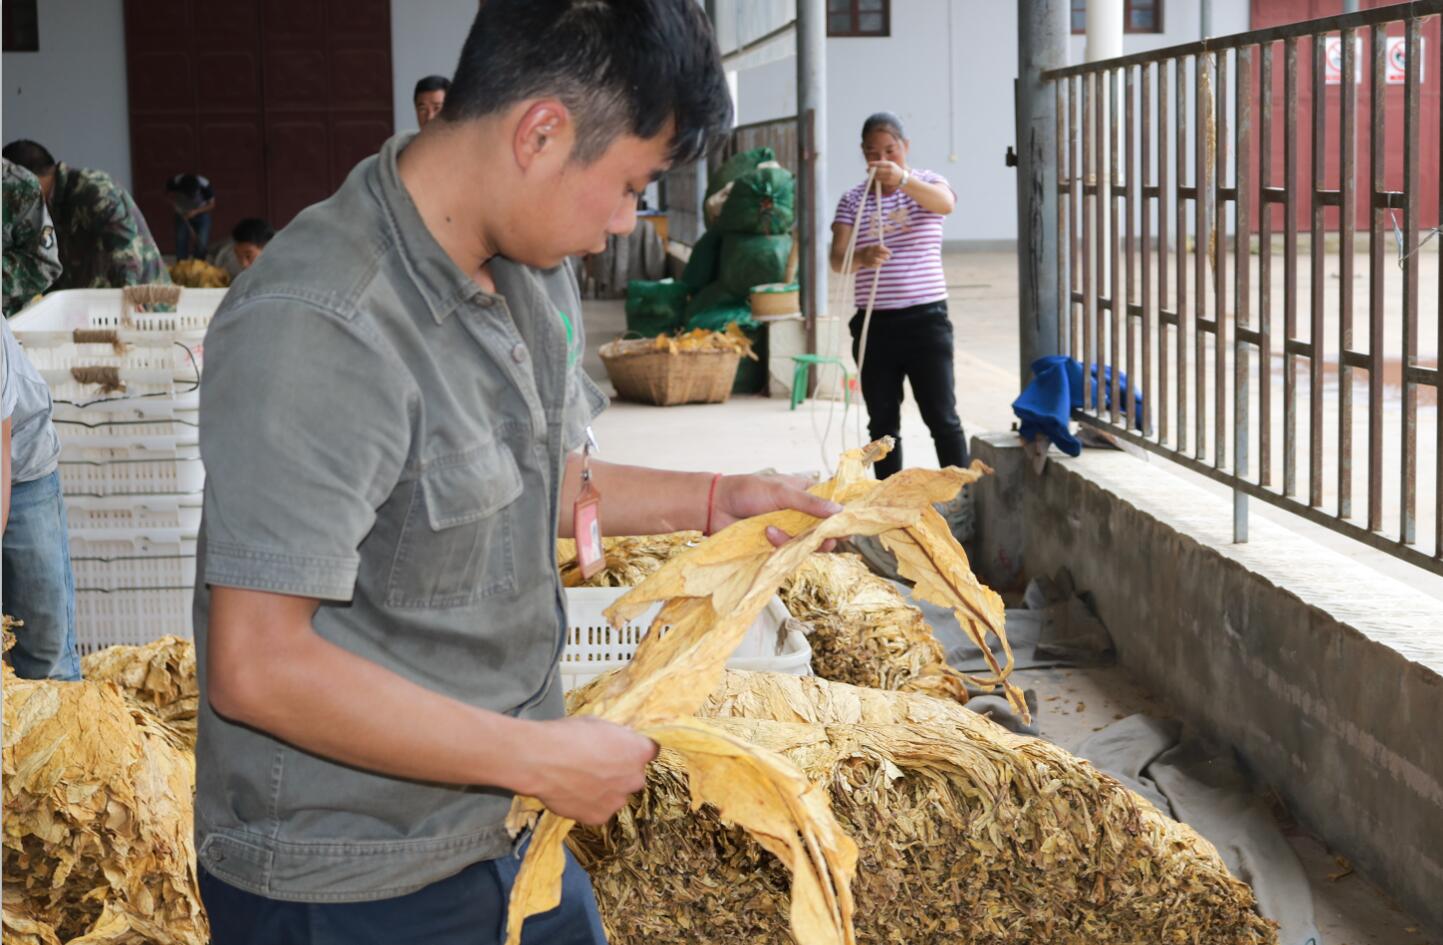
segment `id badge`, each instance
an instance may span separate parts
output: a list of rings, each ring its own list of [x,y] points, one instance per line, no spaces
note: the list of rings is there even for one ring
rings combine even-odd
[[[588,440],[583,452],[581,479],[581,488],[573,508],[573,536],[576,544],[578,569],[583,580],[590,580],[606,566],[600,523],[600,510],[601,494],[592,481],[589,460],[594,441],[589,427],[587,433]]]

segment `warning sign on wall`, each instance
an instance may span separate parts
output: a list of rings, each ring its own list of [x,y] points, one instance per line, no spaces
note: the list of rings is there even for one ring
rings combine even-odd
[[[1342,81],[1343,59],[1342,37],[1330,36],[1325,39],[1324,56],[1324,66],[1325,84],[1330,85],[1340,85]],[[1361,37],[1355,37],[1354,44],[1355,84],[1362,84],[1364,69],[1363,42]]]
[[[1385,42],[1384,80],[1386,85],[1403,85],[1406,81],[1406,61],[1407,55],[1406,36],[1388,36]],[[1341,37],[1330,36],[1325,39],[1324,58],[1325,84],[1338,85],[1342,83],[1343,50]],[[1365,72],[1365,57],[1362,37],[1355,37],[1355,84],[1362,85]],[[1426,38],[1420,36],[1420,82],[1425,80],[1423,74],[1427,58],[1425,46]]]
[[[1386,38],[1385,53],[1385,84],[1390,85],[1403,85],[1406,81],[1406,65],[1407,53],[1406,36],[1391,36]],[[1426,38],[1419,37],[1420,62],[1418,62],[1420,83],[1425,81],[1424,71],[1426,66],[1427,58],[1425,46]]]

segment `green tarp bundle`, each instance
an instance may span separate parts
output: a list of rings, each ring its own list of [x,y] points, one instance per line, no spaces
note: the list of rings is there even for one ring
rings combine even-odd
[[[685,316],[689,291],[687,284],[669,279],[656,282],[634,280],[628,283],[625,309],[627,330],[645,337],[653,337],[671,332],[680,326]]]

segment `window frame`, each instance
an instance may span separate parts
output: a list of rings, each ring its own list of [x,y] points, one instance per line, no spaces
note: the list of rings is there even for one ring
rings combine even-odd
[[[878,11],[861,11],[860,0],[849,0],[849,10],[846,14],[833,13],[828,4],[827,15],[827,38],[889,38],[891,34],[891,0],[880,0],[883,25],[880,32],[869,32],[861,31],[860,26],[862,12],[874,13]],[[831,24],[832,16],[845,15],[850,17],[852,29],[843,32],[833,31]]]
[[[1152,0],[1155,11],[1154,27],[1150,29],[1137,29],[1132,27],[1133,0],[1124,0],[1124,34],[1139,35],[1162,35],[1165,31],[1165,0]],[[1085,27],[1079,28],[1073,23],[1071,31],[1071,35],[1086,35]],[[1086,0],[1072,0],[1073,6],[1080,1],[1085,9]],[[1078,11],[1070,8],[1069,13],[1069,19]]]
[[[3,0],[3,17],[5,24],[3,30],[3,41],[0,45],[5,53],[39,52],[39,0]],[[22,35],[14,26],[17,10],[23,6],[26,11],[19,17],[22,21],[33,25],[33,31]],[[22,38],[30,41],[22,43]]]

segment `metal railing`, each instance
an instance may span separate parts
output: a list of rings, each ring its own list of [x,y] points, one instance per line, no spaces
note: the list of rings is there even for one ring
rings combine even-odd
[[[1225,484],[1234,490],[1234,540],[1246,541],[1249,497],[1271,503],[1436,572],[1443,573],[1443,379],[1436,348],[1443,331],[1443,297],[1427,300],[1434,352],[1420,359],[1420,280],[1440,239],[1425,244],[1443,216],[1443,196],[1423,200],[1425,186],[1443,193],[1443,133],[1437,88],[1443,73],[1442,0],[1419,1],[1272,28],[1049,71],[1057,102],[1058,335],[1062,351],[1083,362],[1086,382],[1078,418]],[[1431,548],[1418,544],[1419,391],[1435,421],[1425,431],[1433,450],[1425,498],[1432,506]],[[1360,204],[1366,245],[1366,328],[1355,334],[1355,262]],[[1358,182],[1359,90],[1367,89],[1365,181]],[[1298,424],[1305,414],[1307,442],[1300,464]],[[1367,381],[1361,412],[1353,389]],[[1300,286],[1300,261],[1307,261],[1309,280]],[[1309,140],[1299,137],[1302,121],[1310,121]],[[1304,246],[1299,219],[1311,230]],[[1363,69],[1356,55],[1366,37]],[[1353,505],[1361,485],[1365,506]]]
[[[784,118],[738,126],[734,129],[728,142],[723,151],[723,158],[761,146],[770,146],[776,154],[778,162],[794,173],[800,173],[798,132],[798,121],[795,115]]]

